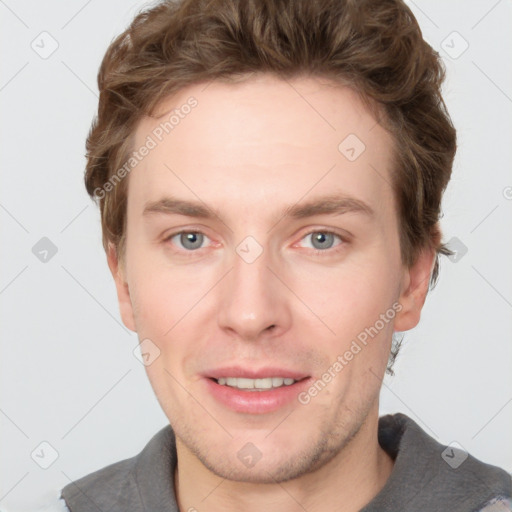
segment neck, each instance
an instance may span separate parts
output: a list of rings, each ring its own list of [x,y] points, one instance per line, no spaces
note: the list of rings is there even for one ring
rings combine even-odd
[[[384,486],[393,468],[393,461],[382,449],[378,443],[378,409],[369,414],[359,431],[345,447],[333,459],[317,470],[290,481],[272,484],[260,484],[232,481],[221,478],[210,471],[177,440],[178,464],[175,474],[175,485],[177,500],[181,512],[199,510],[206,512],[226,512],[242,510],[249,512],[261,511],[298,512],[323,512],[330,510],[336,510],[342,512],[354,512],[359,510],[372,500]]]

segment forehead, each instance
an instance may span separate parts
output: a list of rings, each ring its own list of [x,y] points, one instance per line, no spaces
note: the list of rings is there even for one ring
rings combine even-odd
[[[192,198],[195,192],[208,195],[209,200],[222,202],[228,196],[235,198],[249,192],[256,203],[270,197],[280,201],[281,195],[295,196],[295,200],[308,191],[332,192],[334,186],[350,195],[382,196],[391,193],[389,172],[393,143],[391,136],[377,122],[353,90],[318,78],[302,78],[286,81],[267,75],[260,75],[239,83],[214,82],[187,87],[160,104],[156,117],[141,119],[135,134],[135,150],[149,144],[153,147],[130,174],[129,197],[138,202],[158,199],[165,189]]]

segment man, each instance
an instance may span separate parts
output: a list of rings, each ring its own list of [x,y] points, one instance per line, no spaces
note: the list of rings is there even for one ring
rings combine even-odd
[[[276,510],[285,511],[510,510],[511,482],[506,472],[468,457],[459,464],[447,464],[446,457],[462,460],[461,454],[438,444],[403,414],[378,418],[379,389],[397,351],[394,334],[417,326],[428,289],[438,276],[438,254],[447,254],[438,224],[441,196],[449,180],[456,147],[455,132],[439,92],[445,74],[438,56],[424,40],[411,11],[400,1],[217,0],[162,3],[141,14],[110,46],[99,73],[100,103],[97,117],[88,138],[87,190],[100,204],[104,243],[117,291],[123,323],[138,334],[150,382],[169,422],[136,457],[111,465],[66,486],[61,495],[69,511],[164,511]]]

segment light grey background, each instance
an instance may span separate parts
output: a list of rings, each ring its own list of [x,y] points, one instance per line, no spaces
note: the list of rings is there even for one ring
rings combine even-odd
[[[0,267],[1,347],[1,466],[0,509],[11,511],[33,510],[71,481],[106,465],[138,453],[153,434],[167,423],[147,380],[144,368],[133,354],[138,339],[121,324],[114,289],[100,241],[99,213],[83,189],[84,141],[97,106],[96,70],[111,39],[120,33],[144,3],[132,0],[28,1],[0,0],[2,58],[0,62],[1,150],[0,208],[2,263]],[[443,257],[439,285],[428,297],[420,325],[406,335],[394,378],[386,378],[382,394],[382,413],[402,411],[420,423],[427,432],[446,445],[454,441],[484,461],[512,470],[512,170],[512,63],[511,0],[409,1],[428,42],[440,51],[448,69],[445,98],[458,133],[459,147],[452,180],[443,202],[445,241],[455,236],[468,250],[456,263]],[[42,263],[31,250],[42,237],[49,237],[58,253]],[[58,48],[49,57],[47,53],[58,43]]]

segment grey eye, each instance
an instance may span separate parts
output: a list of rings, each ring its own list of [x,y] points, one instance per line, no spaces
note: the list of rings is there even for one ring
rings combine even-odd
[[[204,236],[202,233],[194,232],[183,232],[176,235],[179,236],[179,241],[182,246],[186,249],[193,250],[197,249],[201,247],[204,241]]]
[[[333,246],[335,234],[331,233],[318,231],[320,232],[316,232],[310,233],[312,244],[315,249],[329,249]]]

